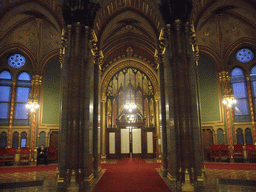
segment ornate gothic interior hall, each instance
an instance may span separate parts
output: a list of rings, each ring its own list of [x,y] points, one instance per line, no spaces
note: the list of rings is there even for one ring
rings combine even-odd
[[[255,123],[256,107],[256,0],[105,0],[0,0],[0,164],[0,187],[12,182],[11,177],[16,178],[15,182],[24,181],[19,174],[32,174],[30,182],[37,181],[46,188],[33,188],[46,191],[90,191],[110,168],[109,164],[118,164],[121,160],[144,159],[148,167],[151,162],[156,170],[171,191],[255,191],[256,175],[256,127]],[[43,144],[48,151],[46,165],[34,166],[40,161],[38,149]],[[29,172],[12,173],[6,169],[22,167],[27,163]],[[10,189],[10,191],[20,190],[33,191],[25,186]],[[50,170],[41,172],[41,168],[50,166]]]

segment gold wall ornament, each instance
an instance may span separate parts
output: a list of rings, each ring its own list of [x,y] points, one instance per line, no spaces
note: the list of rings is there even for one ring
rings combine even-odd
[[[61,65],[61,69],[63,65],[63,60],[65,52],[65,46],[67,37],[66,36],[66,30],[64,27],[62,30],[61,39],[61,43],[60,52],[59,61]]]
[[[197,44],[196,43],[196,33],[193,23],[191,26],[191,42],[192,50],[194,54],[194,57],[196,64],[197,67],[199,63],[198,64],[199,58],[199,48]]]
[[[221,71],[223,72],[219,72],[219,79],[221,83],[228,82],[230,82],[230,77],[228,72],[226,71]]]

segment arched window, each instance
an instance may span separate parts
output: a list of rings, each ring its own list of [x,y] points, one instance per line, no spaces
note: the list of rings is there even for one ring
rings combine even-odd
[[[14,125],[25,126],[29,125],[29,117],[28,110],[25,106],[27,103],[31,86],[31,78],[30,74],[26,72],[23,72],[19,74],[17,78],[17,83],[15,99],[14,112],[13,126]]]
[[[9,125],[9,121],[10,107],[11,95],[12,87],[11,89],[12,83],[12,76],[10,72],[6,70],[5,70],[0,73],[0,125]]]
[[[44,145],[45,147],[46,143],[46,134],[43,130],[41,133],[40,131],[39,138],[39,146]]]
[[[217,131],[217,140],[218,144],[225,144],[224,141],[223,129],[219,128]]]
[[[7,147],[7,133],[6,132],[2,132],[0,136],[0,147],[3,148]]]
[[[253,144],[252,141],[252,136],[251,129],[250,128],[246,128],[245,131],[245,136],[246,144]]]
[[[22,132],[21,135],[21,145],[19,146],[23,147],[26,147],[27,143],[27,133],[26,132]]]
[[[19,137],[19,133],[18,132],[14,132],[13,134],[12,141],[12,147],[18,148]]]
[[[251,70],[250,74],[251,84],[252,93],[254,105],[254,115],[256,119],[256,66],[254,66]]]
[[[239,128],[236,130],[237,134],[237,144],[244,144],[243,131],[241,128]]]
[[[230,76],[231,78],[231,85],[233,89],[235,100],[236,98],[237,102],[235,105],[234,112],[234,121],[237,122],[248,122],[250,121],[250,117],[248,100],[248,96],[247,92],[245,76],[243,71],[239,68],[234,68],[231,72]]]

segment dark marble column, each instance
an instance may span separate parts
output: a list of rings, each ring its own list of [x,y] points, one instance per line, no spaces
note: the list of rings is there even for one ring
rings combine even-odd
[[[93,171],[95,155],[93,151],[98,149],[93,148],[94,142],[94,124],[95,123],[93,116],[98,114],[97,105],[94,104],[95,100],[94,86],[95,69],[91,53],[89,49],[91,41],[93,21],[95,14],[93,11],[96,6],[88,1],[65,1],[64,4],[63,15],[65,22],[62,35],[61,52],[60,60],[61,64],[61,110],[60,117],[59,140],[59,160],[58,191],[77,190],[84,191],[92,183],[95,176]]]
[[[166,98],[165,103],[166,110],[168,113],[162,118],[166,118],[167,152],[168,170],[167,177],[174,184],[174,188],[178,191],[203,191],[202,183],[203,181],[202,177],[203,159],[201,139],[201,123],[199,97],[198,74],[197,70],[198,64],[197,59],[198,53],[195,49],[195,38],[191,37],[195,34],[190,23],[190,13],[193,7],[192,2],[188,0],[174,1],[173,2],[166,0],[160,8],[167,24],[163,38],[165,38],[167,46],[164,63],[165,81],[166,82],[165,89]]]

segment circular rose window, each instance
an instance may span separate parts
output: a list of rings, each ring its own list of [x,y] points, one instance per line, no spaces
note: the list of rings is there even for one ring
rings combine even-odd
[[[254,57],[254,53],[252,52],[253,51],[247,48],[243,48],[239,50],[236,52],[236,58],[239,62],[246,63],[251,62]]]
[[[20,68],[25,65],[26,60],[24,56],[20,54],[15,54],[11,55],[8,59],[8,65],[14,68]]]

